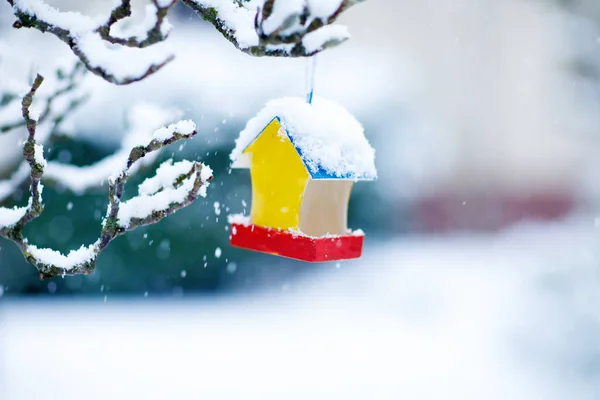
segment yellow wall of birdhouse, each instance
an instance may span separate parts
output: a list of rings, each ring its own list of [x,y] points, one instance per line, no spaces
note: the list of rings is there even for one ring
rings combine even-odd
[[[254,224],[271,228],[287,230],[291,229],[298,230],[300,223],[300,211],[305,189],[309,179],[309,175],[301,159],[287,135],[283,132],[280,123],[275,118],[265,129],[250,146],[243,153],[249,153],[251,158],[252,202],[251,217]]]

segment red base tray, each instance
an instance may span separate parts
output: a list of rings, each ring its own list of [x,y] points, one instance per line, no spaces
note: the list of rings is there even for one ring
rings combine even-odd
[[[232,246],[309,262],[323,262],[355,259],[361,257],[364,237],[356,235],[316,238],[304,236],[285,231],[276,230],[255,225],[246,225],[233,223],[231,227],[230,242]]]

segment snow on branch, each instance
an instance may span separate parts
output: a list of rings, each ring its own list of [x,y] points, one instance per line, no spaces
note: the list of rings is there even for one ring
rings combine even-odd
[[[53,34],[68,45],[88,70],[110,82],[119,85],[124,85],[141,80],[157,71],[173,59],[173,55],[164,55],[157,61],[156,56],[145,53],[141,49],[165,40],[170,32],[170,25],[166,17],[169,9],[175,4],[176,0],[153,0],[144,23],[145,31],[126,37],[115,35],[111,32],[116,23],[131,16],[131,0],[121,0],[121,4],[114,8],[106,21],[89,17],[76,12],[62,12],[48,5],[42,0],[8,0],[17,19],[12,27],[19,28],[26,27]],[[123,62],[125,56],[128,62]]]
[[[96,29],[102,39],[114,44],[131,47],[143,48],[162,41],[166,39],[171,30],[171,26],[167,18],[168,10],[175,4],[177,0],[152,0],[152,5],[146,6],[146,19],[138,29],[138,33],[127,37],[123,37],[118,35],[112,36],[111,29],[115,23],[127,17],[131,16],[131,9],[130,0],[122,0],[122,4],[113,10],[107,23]]]
[[[119,23],[131,16],[131,0],[119,0],[120,4],[113,10],[108,18],[92,18],[76,12],[62,12],[48,5],[42,0],[7,0],[13,8],[16,19],[13,28],[32,28],[53,34],[69,46],[73,52],[91,72],[116,85],[124,85],[139,81],[156,72],[173,59],[172,55],[165,54],[158,57],[141,49],[165,41],[172,27],[167,19],[168,12],[178,0],[152,0],[146,9],[146,19],[129,34],[119,33]],[[195,11],[201,18],[209,22],[240,51],[255,56],[308,57],[346,41],[350,36],[346,27],[334,24],[342,13],[351,7],[366,0],[180,0],[183,4]]]
[[[349,33],[346,27],[333,24],[344,11],[366,0],[181,0],[184,4],[194,10],[200,17],[214,25],[221,34],[243,52],[257,56],[305,57],[314,55],[328,48],[341,44],[349,38]]]
[[[35,247],[23,235],[23,228],[39,216],[43,211],[41,180],[47,167],[42,146],[37,144],[35,138],[37,122],[32,116],[30,110],[33,98],[43,81],[43,76],[37,75],[31,89],[22,99],[22,114],[29,134],[22,150],[30,171],[30,198],[27,206],[19,208],[0,208],[0,235],[16,244],[28,262],[37,268],[42,279],[57,276],[88,274],[94,270],[98,256],[107,245],[117,237],[138,227],[155,223],[183,208],[191,204],[200,196],[205,196],[207,188],[212,177],[212,169],[198,162],[182,161],[173,164],[171,160],[161,165],[154,177],[146,180],[138,189],[138,195],[127,201],[122,201],[126,183],[134,166],[146,156],[180,140],[190,139],[197,134],[195,124],[191,121],[184,121],[156,130],[150,140],[143,144],[133,147],[124,163],[122,168],[116,175],[109,178],[109,203],[99,238],[96,242],[88,246],[84,246],[65,255],[51,249]]]

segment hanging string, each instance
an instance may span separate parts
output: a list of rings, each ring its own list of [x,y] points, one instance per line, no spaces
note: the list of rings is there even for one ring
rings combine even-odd
[[[306,70],[306,87],[305,89],[307,94],[306,99],[308,104],[312,104],[314,92],[316,68],[317,61],[317,57],[316,55],[312,57],[307,59]]]

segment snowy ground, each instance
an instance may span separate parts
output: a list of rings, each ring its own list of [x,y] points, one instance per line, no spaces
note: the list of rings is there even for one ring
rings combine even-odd
[[[363,261],[346,264],[269,293],[219,299],[209,298],[179,302],[103,300],[53,302],[44,300],[15,301],[5,298],[0,309],[0,398],[7,400],[39,399],[309,399],[600,399],[600,234],[592,218],[575,218],[559,224],[522,226],[496,235],[451,237],[416,237],[370,246]]]

